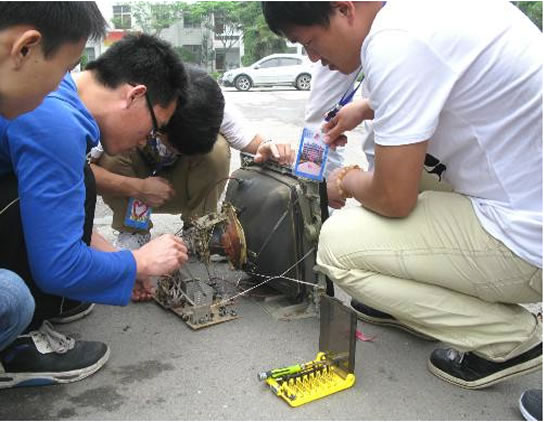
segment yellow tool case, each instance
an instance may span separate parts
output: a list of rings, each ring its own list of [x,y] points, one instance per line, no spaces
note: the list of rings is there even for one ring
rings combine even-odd
[[[286,401],[290,406],[295,407],[310,402],[354,386],[355,378],[354,374],[346,373],[335,365],[331,364],[320,364],[326,361],[324,353],[320,352],[314,361],[307,362],[304,366],[311,366],[313,369],[303,371],[290,376],[287,380],[279,381],[273,378],[267,378],[266,382],[274,393],[279,397]]]
[[[352,387],[355,382],[354,368],[355,358],[356,336],[355,338],[357,320],[355,312],[336,299],[323,295],[320,301],[320,351],[314,360],[301,364],[258,373],[258,378],[265,381],[273,393],[288,403],[293,408]]]

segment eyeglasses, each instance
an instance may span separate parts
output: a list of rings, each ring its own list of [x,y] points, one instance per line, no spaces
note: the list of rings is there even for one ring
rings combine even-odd
[[[156,117],[155,113],[153,109],[152,103],[148,94],[148,89],[145,93],[146,104],[150,114],[153,126],[152,130],[149,137],[154,139],[157,138],[159,134],[161,134],[165,133],[158,125],[158,121]],[[128,83],[128,84],[134,87],[138,85],[134,83],[133,83]]]
[[[145,92],[146,103],[150,113],[152,122],[153,124],[153,129],[151,133],[151,137],[156,138],[159,134],[164,132],[158,127],[158,125],[157,118],[156,118],[150,98],[148,94],[148,92]]]

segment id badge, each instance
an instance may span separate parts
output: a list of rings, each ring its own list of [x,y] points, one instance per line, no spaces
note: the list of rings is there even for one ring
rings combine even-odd
[[[149,225],[150,216],[152,211],[152,208],[143,202],[139,200],[134,198],[130,198],[128,202],[128,206],[124,223],[126,226],[138,229],[148,229]]]
[[[298,176],[320,181],[322,180],[327,160],[328,150],[328,145],[324,142],[322,133],[318,130],[312,130],[308,128],[304,128],[302,134],[294,169],[294,174]]]

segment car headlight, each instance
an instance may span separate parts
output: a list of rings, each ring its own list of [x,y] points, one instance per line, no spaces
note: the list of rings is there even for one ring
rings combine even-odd
[[[232,72],[227,72],[225,73],[223,78],[226,79],[231,79],[233,76]]]

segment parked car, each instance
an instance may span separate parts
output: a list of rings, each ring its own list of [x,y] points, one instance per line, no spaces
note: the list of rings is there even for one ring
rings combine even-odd
[[[250,66],[233,69],[229,70],[223,74],[220,80],[221,84],[225,86],[232,86],[241,91],[248,91],[251,87],[283,85],[293,86],[299,90],[309,90],[311,79],[311,68],[312,64],[306,56],[295,54],[273,54],[259,60]]]

